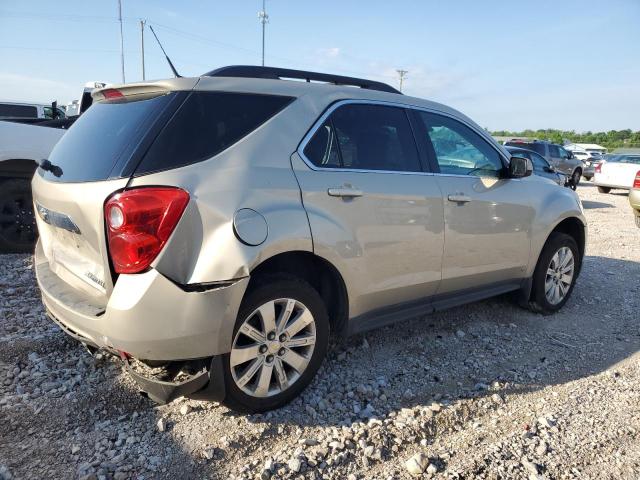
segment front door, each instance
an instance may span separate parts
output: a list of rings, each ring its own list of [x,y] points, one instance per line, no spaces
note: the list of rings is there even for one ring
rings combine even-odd
[[[503,179],[504,163],[497,149],[470,127],[450,117],[434,113],[421,111],[416,113],[420,129],[434,160],[434,168],[440,171],[436,176],[444,197],[445,239],[440,293],[446,293],[489,285],[521,278],[528,263],[530,246],[529,233],[534,211],[523,191],[522,179]]]
[[[383,306],[402,303],[434,294],[439,286],[443,246],[443,204],[440,190],[434,175],[424,172],[406,111],[399,107],[367,104],[359,101],[348,101],[336,106],[324,116],[301,150],[291,158],[301,188],[303,202],[309,217],[315,252],[333,263],[343,276],[349,291],[350,315],[354,317]]]

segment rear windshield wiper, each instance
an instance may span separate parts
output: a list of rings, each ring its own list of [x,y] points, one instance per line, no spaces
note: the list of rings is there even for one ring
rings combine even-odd
[[[61,177],[63,173],[62,169],[58,166],[53,164],[47,159],[43,159],[38,162],[38,166],[42,169],[50,172],[56,177]]]

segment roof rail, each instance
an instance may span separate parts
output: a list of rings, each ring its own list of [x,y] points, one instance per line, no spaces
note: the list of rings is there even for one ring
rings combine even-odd
[[[251,78],[274,79],[296,79],[329,83],[337,85],[343,85],[356,86],[365,89],[381,91],[391,93],[402,94],[398,90],[385,83],[365,79],[322,73],[282,68],[255,66],[238,65],[219,68],[206,73],[202,76],[219,77],[236,77]]]

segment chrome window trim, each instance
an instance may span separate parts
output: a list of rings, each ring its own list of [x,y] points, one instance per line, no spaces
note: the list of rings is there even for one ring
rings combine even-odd
[[[305,156],[304,150],[311,139],[329,116],[337,109],[344,105],[353,104],[378,105],[408,109],[430,113],[444,116],[461,123],[473,131],[485,140],[487,144],[497,152],[505,167],[508,165],[508,159],[505,158],[504,153],[491,142],[485,138],[486,133],[462,119],[454,115],[439,110],[402,103],[376,100],[358,99],[347,99],[337,101],[330,105],[320,117],[316,120],[311,128],[303,138],[297,148],[296,152],[308,167],[312,170],[317,171],[338,172],[391,174],[411,175],[444,176],[464,178],[485,178],[479,175],[475,176],[437,173],[432,171],[426,172],[417,172],[386,170],[378,170],[343,168],[323,167],[318,167]],[[487,178],[497,178],[492,176]]]

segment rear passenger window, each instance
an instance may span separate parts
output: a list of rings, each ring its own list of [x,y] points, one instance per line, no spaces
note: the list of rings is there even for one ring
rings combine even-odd
[[[208,159],[223,151],[257,128],[277,113],[292,101],[292,97],[268,95],[221,92],[193,92],[163,129],[145,156],[135,173],[145,173],[187,165]]]
[[[556,158],[560,157],[560,149],[555,145],[549,145],[549,155],[552,157]]]
[[[404,109],[395,107],[361,104],[347,104],[336,109],[329,118],[316,132],[304,149],[305,155],[315,166],[364,170],[420,172],[421,167],[412,131]]]

